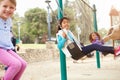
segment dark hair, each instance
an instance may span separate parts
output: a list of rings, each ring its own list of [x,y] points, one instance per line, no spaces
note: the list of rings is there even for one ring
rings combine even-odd
[[[57,31],[56,32],[57,34],[59,30],[61,30],[62,23],[64,19],[69,20],[69,18],[65,17],[64,17],[60,19],[57,26]]]
[[[65,17],[61,18],[59,21],[59,25],[62,25],[62,23],[64,19],[69,20],[69,18]]]
[[[101,38],[98,32],[92,32],[92,33],[90,33],[89,37],[89,41],[92,42],[93,41],[92,36],[92,34],[95,33],[98,37],[99,41]]]

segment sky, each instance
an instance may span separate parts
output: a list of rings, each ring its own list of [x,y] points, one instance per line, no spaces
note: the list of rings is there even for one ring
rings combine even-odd
[[[99,30],[101,28],[106,28],[107,29],[111,27],[110,24],[110,18],[109,14],[112,6],[114,6],[119,12],[120,10],[120,0],[90,0],[92,6],[94,3],[96,5],[97,13],[96,11],[97,15],[97,22]]]
[[[98,29],[105,28],[107,29],[110,28],[110,16],[109,15],[111,7],[114,6],[119,12],[120,10],[120,0],[89,0],[90,2],[90,6],[92,7],[94,3],[96,5],[97,13],[96,11],[97,15],[97,19]],[[16,11],[20,16],[24,16],[24,12],[30,9],[31,8],[40,7],[38,8],[43,8],[47,10],[47,3],[45,3],[45,0],[17,0],[17,7]],[[57,9],[57,5],[56,0],[51,0],[51,3],[50,4],[54,11],[55,8],[56,9]],[[63,4],[64,4],[64,0],[63,0]],[[75,0],[71,0],[69,1],[73,1]]]
[[[37,7],[42,8],[47,10],[47,3],[45,3],[45,0],[17,0],[17,7],[16,11],[20,16],[24,16],[24,12],[30,9],[30,8],[34,8]],[[56,5],[55,0],[51,0],[50,4],[53,9],[57,9],[57,3]]]

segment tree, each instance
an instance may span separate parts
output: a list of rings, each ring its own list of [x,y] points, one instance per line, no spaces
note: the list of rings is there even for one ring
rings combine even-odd
[[[18,13],[16,13],[12,16],[12,20],[13,24],[12,29],[13,34],[17,39],[18,37],[18,22],[21,22],[23,18],[21,17],[19,17]]]
[[[25,16],[26,28],[28,29],[26,29],[29,33],[29,35],[33,38],[31,40],[35,43],[39,43],[39,39],[41,36],[42,35],[44,34],[42,33],[46,33],[47,26],[46,19],[46,11],[43,9],[38,8],[35,8],[31,9],[25,12]]]

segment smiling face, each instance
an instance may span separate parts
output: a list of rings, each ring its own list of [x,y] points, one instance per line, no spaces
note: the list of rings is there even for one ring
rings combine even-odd
[[[14,5],[11,1],[10,3],[10,0],[3,0],[1,1],[0,2],[0,17],[5,20],[12,16],[16,8],[15,3]]]
[[[69,28],[69,20],[65,19],[63,19],[62,23],[61,26],[62,24],[62,29],[64,29],[68,30]]]
[[[93,40],[97,40],[95,39],[98,38],[97,34],[93,33],[92,32],[92,36],[91,34]]]
[[[101,38],[99,34],[100,33],[94,32],[92,32],[89,36],[89,38],[90,42],[91,42],[97,39],[100,40]]]

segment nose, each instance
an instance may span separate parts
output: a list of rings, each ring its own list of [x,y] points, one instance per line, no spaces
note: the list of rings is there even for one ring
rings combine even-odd
[[[7,6],[6,11],[10,11],[10,8],[8,7]]]

